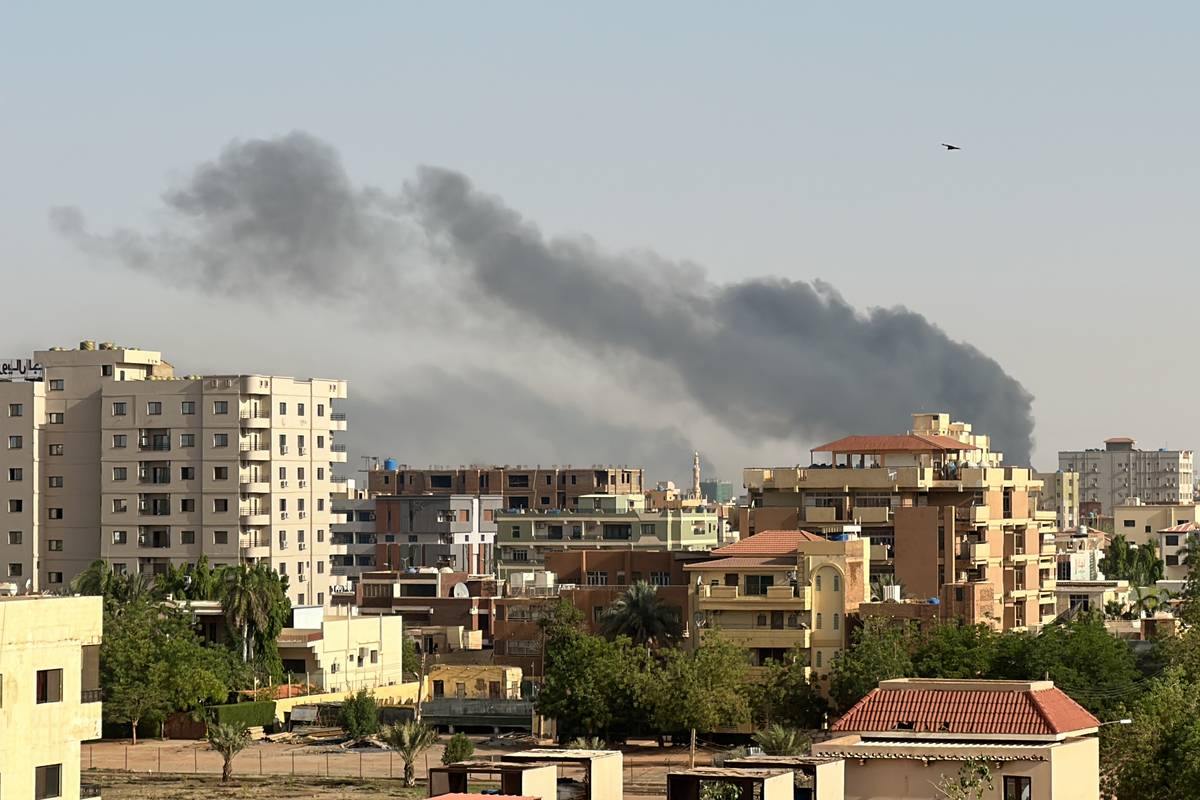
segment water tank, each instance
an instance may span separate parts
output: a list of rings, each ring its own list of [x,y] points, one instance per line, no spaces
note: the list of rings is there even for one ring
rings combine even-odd
[[[930,605],[940,605],[940,599],[936,597],[930,597],[927,602]]]
[[[383,465],[385,470],[391,471],[395,471],[399,463],[393,458],[389,457],[384,460]]]

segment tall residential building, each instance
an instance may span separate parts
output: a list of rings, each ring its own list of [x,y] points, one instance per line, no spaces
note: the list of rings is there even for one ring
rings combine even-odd
[[[721,521],[714,507],[647,509],[645,494],[610,494],[581,496],[577,509],[568,511],[510,510],[496,513],[496,567],[498,576],[503,579],[515,572],[542,571],[545,555],[549,551],[604,548],[631,550],[707,550],[719,545],[721,538]]]
[[[101,737],[100,649],[102,630],[102,599],[98,597],[62,597],[24,596],[0,598],[0,732],[0,788],[6,798],[62,798],[66,800],[101,797],[98,787],[80,782],[80,742]]]
[[[368,472],[368,489],[371,494],[404,495],[443,494],[502,495],[504,509],[574,509],[582,496],[596,494],[634,494],[643,492],[643,469],[611,466],[577,467],[472,466],[411,468],[405,465],[394,466],[390,459]]]
[[[1068,531],[1076,528],[1082,524],[1079,511],[1080,497],[1080,473],[1062,470],[1055,472],[1034,472],[1034,478],[1043,482],[1043,488],[1037,503],[1038,510],[1055,512],[1058,531]]]
[[[713,560],[692,562],[683,568],[692,580],[691,608],[698,636],[691,640],[697,644],[712,634],[748,650],[752,667],[764,667],[771,661],[783,661],[801,650],[807,671],[825,682],[835,657],[848,643],[847,615],[857,612],[860,604],[870,599],[868,545],[854,535],[830,539],[804,531],[767,531],[712,551]]]
[[[497,526],[495,517],[503,501],[500,495],[440,494],[405,496],[378,495],[374,497],[376,538],[379,544],[388,546],[392,562],[389,568],[398,569],[408,567],[448,567],[476,575],[491,574],[494,568],[494,548]]]
[[[969,424],[951,422],[947,414],[915,414],[913,433],[881,436],[851,436],[816,447],[812,466],[746,469],[744,478],[750,501],[741,527],[744,536],[766,529],[805,529],[813,532],[860,534],[871,541],[871,572],[892,572],[908,597],[937,598],[951,616],[971,622],[986,622],[1000,629],[1021,629],[1043,625],[1054,618],[1055,547],[1044,535],[1053,528],[1053,514],[1035,510],[1042,485],[1027,468],[1002,466],[1002,455],[991,450],[987,436],[972,433]]]
[[[1104,448],[1059,452],[1059,471],[1076,472],[1080,475],[1080,511],[1083,522],[1099,517],[1111,517],[1117,506],[1128,504],[1137,499],[1144,503],[1189,504],[1194,501],[1193,472],[1193,453],[1189,450],[1140,450],[1135,448],[1135,441],[1127,437],[1113,437],[1104,441]]]
[[[0,383],[0,396],[6,408],[8,514],[3,559],[8,581],[52,589],[67,582],[98,557],[110,562],[114,570],[158,572],[207,557],[211,564],[266,563],[289,578],[291,601],[299,605],[329,602],[332,463],[345,462],[345,446],[334,443],[334,432],[346,429],[346,415],[333,411],[333,402],[346,396],[346,381],[254,375],[177,376],[158,352],[85,342],[76,350],[54,349],[34,355],[45,374],[41,384]]]
[[[335,593],[347,588],[361,577],[362,573],[375,568],[376,527],[375,502],[365,489],[357,489],[353,480],[337,483],[332,498],[333,519],[331,525],[332,538],[330,550],[332,579]]]

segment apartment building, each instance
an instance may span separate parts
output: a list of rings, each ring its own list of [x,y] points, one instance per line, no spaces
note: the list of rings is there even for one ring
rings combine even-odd
[[[638,494],[644,491],[642,468],[608,466],[578,467],[472,466],[411,468],[405,465],[396,465],[389,458],[381,467],[378,463],[368,474],[369,494],[402,495],[444,494],[502,495],[504,509],[571,509],[577,507],[581,497],[594,494]]]
[[[1164,563],[1164,581],[1182,581],[1186,580],[1190,566],[1188,562],[1189,555],[1188,551],[1192,541],[1200,537],[1200,523],[1189,521],[1158,530],[1158,552]]]
[[[348,609],[346,614],[331,614],[317,607],[295,610],[293,627],[284,628],[278,638],[278,648],[284,671],[294,678],[327,692],[354,691],[403,683],[403,653],[404,620],[397,616],[354,616]]]
[[[1041,511],[1051,511],[1055,513],[1057,529],[1062,532],[1072,530],[1082,524],[1079,511],[1080,485],[1080,473],[1068,471],[1060,471],[1054,472],[1034,472],[1034,478],[1043,482],[1043,489],[1038,497],[1037,508]]]
[[[497,527],[496,516],[504,501],[500,495],[441,494],[404,496],[378,495],[374,497],[376,538],[379,544],[396,545],[390,549],[393,570],[404,567],[449,567],[474,574],[490,574],[494,566],[494,549]]]
[[[712,634],[748,650],[753,668],[765,667],[771,660],[782,661],[801,649],[806,666],[824,682],[835,657],[848,643],[847,616],[857,612],[860,604],[869,601],[869,549],[865,541],[851,534],[830,539],[804,531],[767,531],[712,551],[712,560],[693,562],[683,568],[690,578],[690,603],[698,636],[691,640],[697,644]]]
[[[0,732],[0,785],[6,798],[62,798],[69,800],[100,797],[99,787],[80,783],[80,743],[101,737],[100,649],[102,630],[102,599],[98,597],[63,597],[25,596],[0,598]]]
[[[1080,510],[1083,519],[1112,516],[1117,506],[1129,504],[1136,498],[1145,503],[1188,504],[1194,502],[1193,471],[1193,453],[1189,450],[1140,450],[1135,447],[1135,440],[1127,437],[1115,437],[1105,440],[1103,449],[1059,451],[1059,471],[1079,473],[1081,484],[1079,488]]]
[[[922,800],[931,797],[932,786],[942,775],[953,778],[966,761],[987,762],[995,786],[986,797],[1020,800],[1099,800],[1099,721],[1049,681],[948,680],[906,678],[883,681],[832,726],[835,737],[812,745],[812,755],[844,759],[844,800],[871,800],[884,797],[899,800]]]
[[[330,559],[333,584],[335,593],[342,588],[348,589],[364,572],[375,568],[375,551],[377,539],[376,526],[375,501],[366,490],[356,488],[353,480],[335,483],[335,490],[331,497],[332,509]]]
[[[30,589],[60,587],[99,557],[119,571],[163,572],[168,566],[194,563],[203,555],[214,565],[264,561],[289,578],[291,599],[297,605],[326,603],[329,597],[332,464],[346,461],[345,446],[334,442],[334,432],[346,429],[346,416],[333,410],[334,401],[346,397],[345,381],[256,375],[178,376],[158,352],[83,341],[77,350],[55,349],[34,354],[43,378],[40,385],[0,382],[0,397],[6,398],[7,513],[4,564],[9,582],[28,581]]]
[[[1124,536],[1129,543],[1137,545],[1146,544],[1157,544],[1157,531],[1187,523],[1200,523],[1200,507],[1191,502],[1175,504],[1152,504],[1136,499],[1131,503],[1118,505],[1113,510],[1113,534]]]
[[[674,609],[687,634],[690,620],[688,590],[688,577],[684,570],[685,564],[706,560],[709,554],[660,550],[656,551],[593,549],[546,551],[544,558],[545,571],[554,575],[559,597],[570,603],[583,613],[587,629],[592,633],[601,633],[601,621],[605,611],[635,583],[644,582],[656,587],[656,592],[667,607]]]
[[[597,494],[580,497],[578,509],[563,511],[513,510],[496,513],[497,575],[503,579],[516,572],[544,570],[545,553],[559,550],[600,549],[633,550],[708,550],[720,544],[721,522],[715,507],[707,506],[677,510],[667,508],[655,510],[647,509],[645,494]]]
[[[908,597],[937,598],[951,616],[969,623],[983,622],[1007,630],[1041,626],[1054,618],[1055,549],[1052,538],[1043,538],[1054,527],[1053,513],[1035,510],[1042,485],[1028,468],[1002,466],[1002,454],[992,451],[986,435],[973,433],[970,426],[940,414],[913,414],[913,432],[898,435],[850,436],[814,448],[811,467],[748,468],[743,475],[750,502],[743,515],[743,536],[767,529],[803,529],[824,534],[857,534],[871,542],[871,572],[893,573]]]
[[[354,601],[361,615],[403,615],[410,631],[423,630],[422,637],[429,637],[430,642],[439,637],[456,636],[463,641],[462,649],[476,649],[473,642],[482,646],[491,644],[494,600],[502,591],[493,576],[478,576],[443,568],[398,569],[392,566],[392,559],[400,559],[396,551],[403,546],[392,544],[379,544],[377,560],[382,569],[364,572],[355,587]],[[431,644],[426,652],[435,652]]]

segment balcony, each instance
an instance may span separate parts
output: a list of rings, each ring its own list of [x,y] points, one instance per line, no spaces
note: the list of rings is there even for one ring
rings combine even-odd
[[[239,516],[241,525],[254,526],[261,526],[270,524],[270,514],[268,510],[252,505],[242,505],[239,509]]]
[[[959,558],[972,563],[987,562],[991,557],[989,542],[966,542],[961,545],[959,551]]]
[[[242,558],[253,559],[269,558],[271,554],[270,550],[269,541],[265,536],[261,538],[253,534],[245,534],[240,537],[239,542]]]
[[[100,703],[103,699],[103,690],[99,688],[92,689],[81,689],[81,703]]]
[[[890,523],[894,517],[890,506],[856,506],[850,515],[861,524],[883,524]]]
[[[339,431],[345,431],[347,428],[347,415],[343,412],[334,412],[330,414],[330,430]]]
[[[246,494],[266,494],[270,492],[270,485],[268,481],[249,479],[251,478],[247,478],[240,481],[239,488],[241,493]]]
[[[786,584],[768,587],[765,594],[745,594],[739,586],[698,586],[696,596],[699,609],[740,608],[752,609],[756,608],[801,610],[809,608],[811,603],[810,591],[809,587],[795,587]]]
[[[347,459],[347,446],[344,444],[339,444],[335,443],[330,445],[331,461],[341,463],[345,463]]]
[[[248,408],[242,408],[239,413],[241,426],[246,429],[265,429],[270,427],[270,414],[264,411],[254,411]]]
[[[347,543],[335,543],[330,545],[329,550],[329,555],[334,556],[344,556],[349,554],[351,546]]]
[[[240,456],[243,460],[256,461],[268,461],[271,457],[270,451],[266,446],[261,443],[249,441],[242,441],[239,446]]]
[[[743,648],[777,648],[790,649],[798,646],[805,650],[811,647],[812,631],[807,628],[762,626],[745,624],[727,624],[719,619],[699,629],[702,637],[716,635],[722,640]]]

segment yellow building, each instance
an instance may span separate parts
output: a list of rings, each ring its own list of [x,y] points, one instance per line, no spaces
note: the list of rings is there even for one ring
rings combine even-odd
[[[1060,470],[1056,472],[1039,472],[1034,474],[1035,478],[1043,482],[1043,488],[1037,502],[1037,508],[1042,511],[1050,511],[1056,515],[1056,526],[1059,531],[1066,531],[1076,528],[1081,524],[1080,511],[1080,476],[1078,472]]]
[[[284,628],[278,639],[278,647],[284,670],[297,682],[302,680],[327,692],[350,691],[402,684],[403,619],[399,616],[389,615],[356,616],[321,614],[322,608],[295,609],[295,627]]]
[[[99,686],[99,653],[102,631],[102,599],[98,597],[23,597],[0,597],[0,790],[4,798],[62,798],[66,800],[99,797],[98,789],[80,784],[80,742],[101,736],[101,694]]]
[[[762,667],[772,660],[782,661],[792,655],[796,647],[803,651],[805,662],[818,676],[826,675],[835,655],[847,645],[846,616],[869,598],[869,565],[866,542],[852,535],[833,540],[803,531],[767,531],[713,551],[714,559],[684,566],[690,577],[690,605],[701,639],[712,634],[749,650],[752,667]]]
[[[1200,523],[1200,506],[1191,503],[1175,504],[1149,504],[1139,503],[1119,505],[1114,508],[1114,535],[1123,535],[1130,544],[1159,544],[1158,531],[1188,523]]]
[[[424,697],[434,699],[445,698],[468,699],[520,699],[522,672],[521,668],[492,665],[468,665],[438,664],[432,667],[426,677],[427,684]]]

